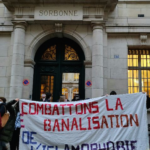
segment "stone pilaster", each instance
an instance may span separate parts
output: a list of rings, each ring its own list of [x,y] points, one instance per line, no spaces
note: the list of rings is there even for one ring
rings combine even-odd
[[[14,39],[12,47],[12,52],[13,50],[12,57],[11,71],[10,84],[10,89],[9,98],[11,99],[18,98],[22,98],[23,77],[24,73],[24,60],[25,40],[25,34],[26,22],[13,22],[14,24]]]
[[[24,64],[24,79],[28,79],[30,83],[28,84],[30,85],[24,86],[23,85],[23,89],[22,98],[25,99],[32,99],[32,95],[33,83],[33,75],[35,62],[33,60],[29,59],[25,59]]]
[[[95,98],[93,97],[98,97],[103,95],[103,25],[101,23],[97,22],[93,22],[92,24],[93,30],[93,38],[92,55],[92,97]]]
[[[88,80],[92,81],[92,61],[84,61],[85,69],[85,84]],[[92,86],[89,87],[85,86],[85,98],[91,98],[92,96]]]

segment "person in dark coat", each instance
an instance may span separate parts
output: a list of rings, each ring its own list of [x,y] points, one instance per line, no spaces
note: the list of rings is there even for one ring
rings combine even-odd
[[[51,102],[51,93],[46,93],[46,98],[44,102]]]
[[[10,116],[6,124],[0,131],[0,141],[3,143],[7,143],[11,141],[14,130],[15,123],[16,119],[16,111],[14,107],[12,105],[16,103],[18,100],[18,99],[14,100],[13,100],[7,103],[6,105],[6,109],[9,111],[10,115]],[[3,149],[1,149],[0,147],[0,150],[3,150]],[[5,148],[4,150],[5,150],[6,150]]]
[[[144,94],[146,94],[146,108],[149,109],[150,107],[150,98],[147,94],[146,92],[141,92]]]
[[[0,97],[0,114],[1,118],[5,113],[6,111],[6,107],[5,104],[6,106],[5,102],[6,104],[6,99],[4,97]]]
[[[114,91],[112,91],[111,90],[110,95],[116,95],[118,94]]]
[[[1,133],[2,128],[1,127],[1,117],[5,114],[6,110],[6,103],[5,105],[6,99],[4,97],[0,97],[0,131]],[[0,140],[0,150],[7,150],[6,143],[5,142]],[[0,138],[1,138],[1,134],[0,133]]]
[[[148,95],[147,94],[146,106],[148,110],[150,107],[150,99]]]
[[[80,95],[79,94],[75,94],[74,99],[73,97],[72,101],[79,101],[80,99]]]
[[[18,101],[14,107],[17,115],[15,123],[14,130],[12,138],[10,142],[10,150],[19,150],[19,138],[21,125],[20,120],[19,104],[19,103]]]

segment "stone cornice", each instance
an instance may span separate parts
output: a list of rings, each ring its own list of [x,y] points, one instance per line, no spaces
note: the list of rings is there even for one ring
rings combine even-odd
[[[104,8],[106,11],[114,9],[118,2],[118,0],[89,0],[87,3],[87,0],[72,1],[70,2],[67,0],[46,0],[48,1],[42,0],[39,1],[35,0],[29,0],[31,1],[23,0],[2,0],[2,1],[9,11],[14,11],[16,7],[17,9],[18,7],[22,8],[25,7],[29,8],[30,7],[34,7],[38,5],[47,6],[49,4],[70,4],[89,5],[87,4],[98,5],[102,7],[100,8]]]
[[[123,33],[150,33],[150,28],[149,27],[135,26],[129,27],[131,26],[127,26],[123,27],[125,26],[119,27],[117,27],[113,26],[115,27],[110,27],[106,26],[106,32],[109,34],[113,34],[111,33],[115,34],[114,33],[118,34]]]
[[[14,10],[14,14],[13,19],[17,21],[18,20],[25,20],[29,22],[33,22],[34,20],[39,21],[42,19],[42,20],[49,21],[53,20],[53,21],[57,21],[58,19],[57,17],[60,17],[60,20],[68,21],[62,16],[58,16],[54,19],[54,14],[51,15],[53,15],[52,17],[44,16],[44,14],[41,18],[38,13],[40,9],[47,13],[50,11],[48,10],[52,8],[52,6],[47,5],[49,6],[31,7],[20,7],[20,6],[15,8]],[[87,22],[92,21],[103,21],[105,17],[106,20],[107,18],[107,13],[110,11],[105,12],[106,7],[98,5],[93,5],[89,7],[89,6],[80,5],[81,10],[80,16],[81,18],[76,19],[72,19],[70,20],[77,21],[83,21]],[[75,5],[70,5],[64,4],[59,6],[62,6],[57,8],[56,5],[54,8],[56,7],[56,11],[59,12],[59,8],[71,8],[69,7],[73,8]],[[80,6],[78,5],[76,5],[76,7]],[[46,17],[47,17],[47,19],[43,19]]]
[[[146,3],[150,3],[150,1],[148,0],[119,0],[119,3],[130,3],[134,4],[132,3],[141,4]]]
[[[60,17],[60,20],[63,20],[66,21],[64,15],[60,14],[61,16],[58,15],[61,10],[65,8],[70,9],[69,11],[73,10],[74,7],[78,13],[77,15],[73,16],[73,19],[71,18],[70,20],[76,21],[80,21],[89,22],[93,20],[107,20],[107,17],[111,9],[112,11],[116,6],[118,2],[118,0],[88,0],[88,3],[87,0],[73,1],[69,2],[68,0],[47,0],[49,1],[41,0],[40,1],[34,0],[29,0],[31,1],[23,0],[2,0],[2,1],[9,11],[13,11],[13,20],[25,20],[29,22],[38,21],[42,20],[51,21],[51,20],[55,21],[59,20],[57,17]],[[53,11],[58,12],[57,15],[52,13]],[[42,10],[43,14],[42,16],[40,12]],[[81,8],[80,10],[76,9],[80,7]],[[71,15],[67,17],[72,17],[72,16]],[[47,12],[48,14],[48,15],[46,14]],[[50,16],[50,17],[47,16],[51,15]],[[79,18],[77,17],[78,15],[79,17]]]

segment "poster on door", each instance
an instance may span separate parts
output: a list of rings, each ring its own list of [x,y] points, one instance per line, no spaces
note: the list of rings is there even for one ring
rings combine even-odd
[[[31,101],[23,99],[20,100],[21,123],[20,142],[20,146],[19,144],[21,150],[148,150],[148,133],[147,120],[146,99],[146,95],[142,93],[137,93],[135,94],[114,95],[101,97],[85,100],[73,102],[62,102],[58,103],[52,102],[53,103]]]

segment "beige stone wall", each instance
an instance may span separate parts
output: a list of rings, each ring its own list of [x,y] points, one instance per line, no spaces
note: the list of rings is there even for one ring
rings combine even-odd
[[[0,26],[7,25],[5,26],[10,25],[12,25],[11,21],[12,19],[13,13],[8,11],[7,9],[1,1],[0,2]],[[1,26],[0,28],[2,28]]]
[[[148,35],[147,45],[150,45],[150,40],[149,35],[150,29],[142,27],[145,26],[148,26],[150,22],[150,3],[135,1],[135,3],[130,3],[126,0],[119,0],[118,4],[114,10],[108,15],[108,19],[104,28],[103,38],[103,60],[104,94],[108,93],[112,90],[116,90],[119,94],[128,92],[127,87],[127,56],[128,46],[133,45],[137,45],[137,46],[141,44],[140,38],[140,34],[144,33]],[[12,52],[11,41],[11,37],[13,43],[13,37],[11,35],[13,28],[11,20],[13,19],[13,11],[12,13],[7,10],[0,0],[0,45],[1,43],[0,52],[0,80],[2,84],[0,86],[0,95],[4,96],[8,96],[9,92],[11,67],[11,58]],[[25,36],[25,60],[30,59],[34,60],[35,53],[38,48],[42,43],[50,38],[57,37],[61,34],[57,34],[55,30],[55,22],[51,22],[33,22],[27,26]],[[92,48],[92,36],[93,32],[92,30],[91,23],[75,22],[67,22],[60,21],[63,25],[63,32],[61,35],[72,39],[76,41],[82,48],[86,56],[86,60],[91,60]],[[33,68],[24,67],[24,78],[29,78],[30,82],[30,87],[23,87],[23,98],[28,98],[32,94],[33,76]],[[92,71],[89,67],[86,71],[86,75],[85,80],[89,80],[91,77]],[[86,97],[90,97],[91,93],[91,89],[86,87]],[[143,14],[146,16],[143,18],[139,18],[137,14]],[[118,59],[114,59],[114,55],[119,55]],[[39,36],[42,35],[43,37]],[[46,33],[49,32],[49,34]]]
[[[11,61],[9,57],[10,53],[9,48],[10,50],[10,34],[1,34],[0,37],[0,96],[3,96],[7,98],[9,97],[9,93],[10,81],[10,68],[9,66]]]
[[[140,45],[140,35],[136,34],[126,34],[122,35],[114,34],[110,34],[112,35],[108,35],[108,39],[107,56],[107,70],[105,70],[105,76],[106,74],[108,78],[107,81],[107,85],[104,85],[107,87],[107,91],[110,93],[113,89],[114,90],[119,94],[124,94],[128,93],[128,76],[127,72],[128,68],[127,60],[128,54],[128,47],[132,45],[133,47],[133,45],[137,46]],[[119,56],[119,58],[115,58],[115,55]]]
[[[150,1],[138,1],[136,0],[131,2],[131,1],[124,0],[120,0],[117,5],[115,9],[111,11],[110,12],[108,15],[108,19],[106,23],[107,26],[116,26],[114,27],[123,26],[149,26],[150,22]],[[138,14],[144,14],[144,17],[138,17]]]
[[[128,3],[126,4],[127,3],[123,4],[119,3],[117,6],[118,10],[118,17],[123,17],[121,18],[127,17],[129,18],[138,17],[138,14],[144,14],[145,17],[150,17],[150,4],[135,4],[137,3],[129,4]]]

